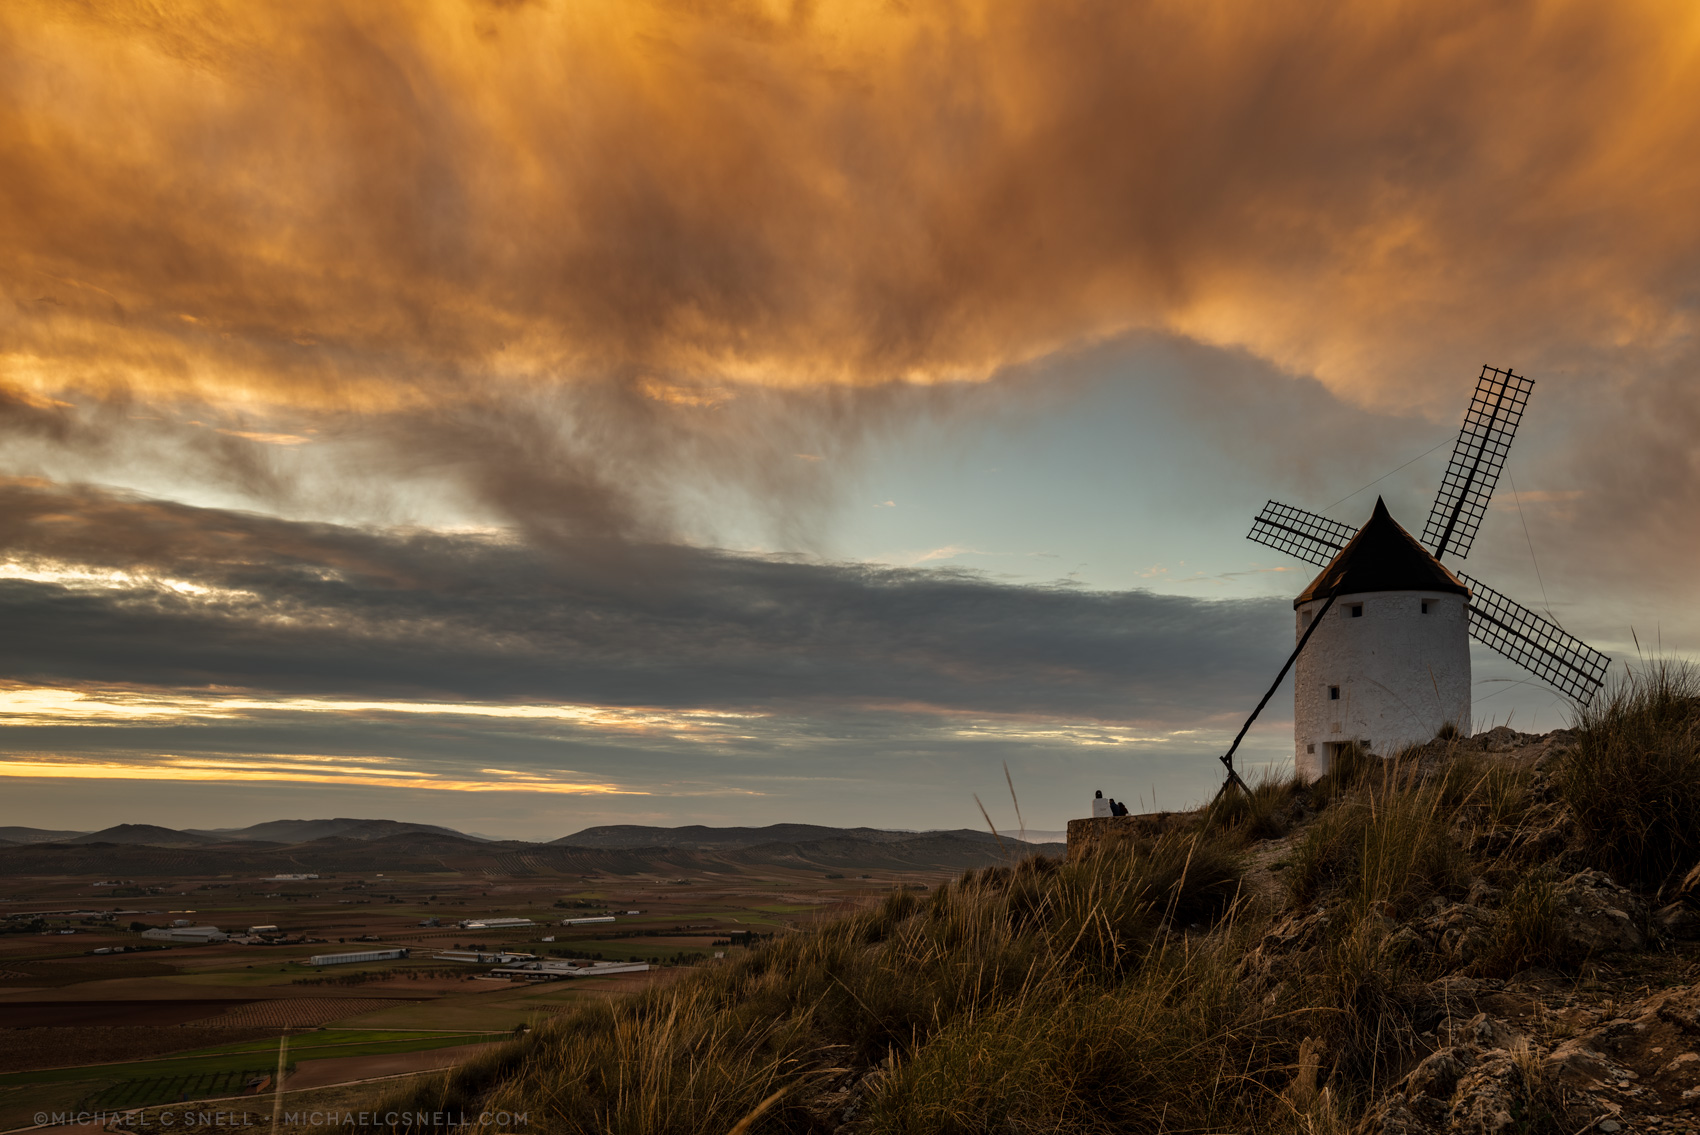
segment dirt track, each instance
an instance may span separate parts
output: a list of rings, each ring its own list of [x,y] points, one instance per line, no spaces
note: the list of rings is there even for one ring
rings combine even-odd
[[[331,1058],[302,1061],[286,1081],[284,1087],[291,1092],[369,1078],[444,1068],[465,1062],[492,1046],[489,1042],[398,1054]]]

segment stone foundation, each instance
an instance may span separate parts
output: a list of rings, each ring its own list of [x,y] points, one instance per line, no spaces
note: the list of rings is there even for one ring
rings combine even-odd
[[[1187,814],[1160,812],[1116,817],[1093,817],[1069,820],[1067,827],[1067,857],[1072,861],[1107,848],[1153,838],[1173,829]]]

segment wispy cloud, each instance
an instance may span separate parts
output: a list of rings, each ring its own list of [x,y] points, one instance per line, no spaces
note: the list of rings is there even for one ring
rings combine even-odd
[[[609,731],[637,733],[666,733],[679,736],[736,728],[765,714],[712,710],[666,710],[612,706],[507,704],[498,702],[443,702],[286,697],[208,696],[203,693],[124,690],[79,690],[33,686],[0,689],[0,725],[43,724],[92,726],[220,720],[261,720],[274,716],[355,716],[370,720],[392,715],[489,718],[517,721],[562,722]]]
[[[435,791],[540,793],[577,796],[648,795],[643,791],[613,784],[576,781],[568,776],[486,769],[482,777],[449,776],[403,767],[370,768],[371,760],[358,755],[340,756],[330,761],[321,756],[252,753],[184,756],[168,753],[140,760],[118,760],[77,756],[19,753],[0,763],[0,777],[71,780],[302,784],[338,788],[392,788]]]

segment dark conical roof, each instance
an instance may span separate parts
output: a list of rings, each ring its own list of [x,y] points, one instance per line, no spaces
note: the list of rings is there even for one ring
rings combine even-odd
[[[1469,589],[1394,520],[1379,497],[1371,518],[1293,603],[1295,607],[1333,593],[1343,594],[1386,591],[1436,591],[1470,595]]]

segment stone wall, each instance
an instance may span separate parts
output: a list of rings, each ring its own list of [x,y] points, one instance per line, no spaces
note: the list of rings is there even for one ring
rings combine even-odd
[[[1069,861],[1079,859],[1098,850],[1155,837],[1172,828],[1192,814],[1160,812],[1155,813],[1117,817],[1093,817],[1070,820],[1067,826],[1067,853]]]

